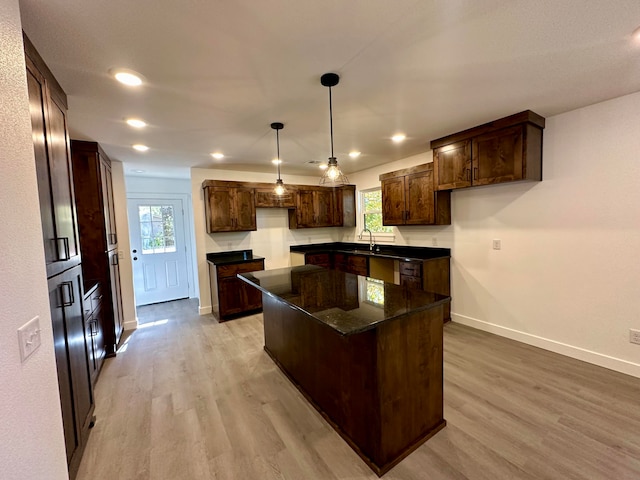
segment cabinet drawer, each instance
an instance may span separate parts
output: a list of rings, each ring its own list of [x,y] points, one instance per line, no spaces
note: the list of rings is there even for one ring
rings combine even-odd
[[[99,285],[91,295],[90,302],[92,311],[96,310],[101,304],[103,296],[102,291],[100,286]]]
[[[364,256],[356,256],[350,255],[347,260],[347,271],[354,274],[364,276],[368,275],[368,258]]]
[[[305,259],[306,264],[310,264],[322,266],[328,268],[330,264],[330,259],[328,253],[320,253],[316,254],[306,254]]]
[[[223,265],[217,267],[217,273],[218,277],[232,277],[239,273],[250,272],[260,270],[264,270],[264,262],[260,260],[253,261],[239,264]]]
[[[422,277],[422,264],[415,262],[404,262],[400,261],[399,266],[400,274],[409,276]]]

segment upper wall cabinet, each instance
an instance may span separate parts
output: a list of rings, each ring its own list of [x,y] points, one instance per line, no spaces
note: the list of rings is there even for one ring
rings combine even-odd
[[[382,213],[384,225],[447,225],[451,223],[450,204],[450,191],[434,192],[433,164],[429,163],[406,169],[380,175],[382,194]]]
[[[278,198],[273,192],[273,184],[226,181],[206,180],[203,184],[207,233],[245,231],[256,230],[256,208],[287,208],[289,212],[289,229],[346,226],[355,226],[355,185],[349,185],[337,188],[300,185],[287,185],[287,195]]]
[[[206,180],[203,184],[207,233],[224,232],[249,231],[256,230],[255,194],[254,189],[229,182],[222,182],[218,185]]]
[[[435,174],[435,190],[448,190],[473,186],[486,185],[523,180],[542,181],[542,131],[545,125],[545,118],[528,110],[523,112],[491,122],[445,137],[430,142],[433,151]]]

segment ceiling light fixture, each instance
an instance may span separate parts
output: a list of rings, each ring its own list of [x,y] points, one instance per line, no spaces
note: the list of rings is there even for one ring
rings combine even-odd
[[[219,152],[214,152],[216,153],[211,153],[211,156],[215,159],[219,160],[223,158],[224,158],[224,154],[223,154]]]
[[[352,151],[349,153],[349,157],[354,159],[359,157],[361,154],[361,152],[359,151]]]
[[[277,171],[278,177],[275,184],[274,193],[279,197],[281,197],[287,193],[280,175],[280,165],[281,163],[279,147],[279,130],[283,129],[284,124],[279,122],[271,123],[271,128],[275,130],[276,134],[277,157],[273,161],[277,166]]]
[[[142,120],[134,118],[130,118],[126,120],[126,123],[130,126],[136,128],[143,128],[147,126],[146,122]]]
[[[130,86],[139,86],[143,83],[141,75],[136,72],[132,70],[126,69],[114,69],[109,72],[116,78],[116,80],[125,85]]]
[[[145,152],[149,150],[149,147],[145,145],[140,144],[136,144],[131,147],[140,152]]]
[[[636,43],[640,43],[640,27],[637,27],[632,33],[632,37],[635,41]]]
[[[391,139],[394,143],[399,143],[403,142],[406,138],[406,135],[401,133],[399,133],[392,136]]]
[[[320,185],[331,186],[348,185],[348,179],[341,171],[338,165],[337,159],[334,155],[333,130],[332,109],[332,102],[331,87],[336,86],[339,82],[339,75],[332,73],[327,73],[321,76],[321,84],[324,86],[329,88],[329,102],[330,124],[331,153],[331,157],[329,157],[326,170],[320,180]]]

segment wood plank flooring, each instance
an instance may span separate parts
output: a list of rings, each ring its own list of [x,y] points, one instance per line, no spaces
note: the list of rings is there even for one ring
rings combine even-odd
[[[147,323],[129,336],[117,357],[106,361],[96,388],[96,424],[90,438],[76,479],[90,480],[305,479],[377,479],[373,473],[294,388],[263,351],[262,315],[256,315],[218,324],[212,316],[199,316],[193,299],[139,308],[140,318]],[[390,480],[439,479],[471,480],[532,479],[640,480],[640,380],[457,324],[445,325],[445,415],[447,426],[383,477]]]

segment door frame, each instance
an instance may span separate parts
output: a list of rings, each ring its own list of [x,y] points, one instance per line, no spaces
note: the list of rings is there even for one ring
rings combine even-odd
[[[160,193],[131,193],[127,192],[127,213],[129,210],[129,204],[130,200],[138,201],[141,200],[147,200],[155,201],[163,199],[178,200],[182,200],[184,223],[184,235],[186,251],[188,290],[189,299],[196,297],[196,287],[194,279],[193,250],[193,245],[194,237],[192,233],[194,228],[193,216],[192,211],[191,195],[185,194],[168,193],[164,194]],[[131,229],[128,222],[129,240],[131,246]],[[134,296],[135,298],[135,282],[133,282]],[[131,256],[131,250],[127,253]]]

